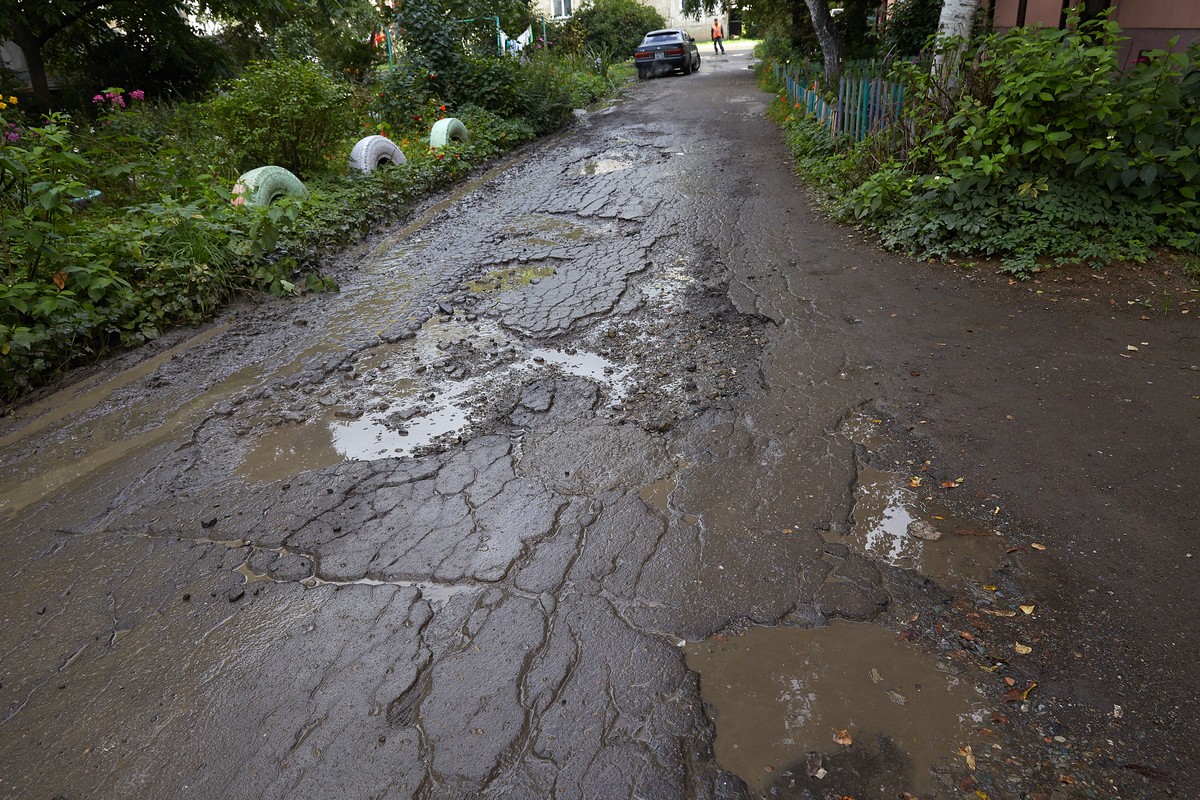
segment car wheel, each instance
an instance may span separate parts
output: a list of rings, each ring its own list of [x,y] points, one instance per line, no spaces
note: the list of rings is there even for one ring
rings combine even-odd
[[[285,196],[303,199],[308,196],[308,191],[302,182],[292,173],[286,169],[278,166],[264,166],[248,171],[240,176],[232,190],[235,201],[241,196],[247,205],[264,207]]]
[[[685,75],[690,75],[693,71],[691,59],[687,59],[682,68],[682,73]]]
[[[697,54],[695,68],[694,66],[694,71],[698,71],[700,67],[701,62],[701,58],[699,54]]]
[[[638,68],[638,80],[647,80],[649,76],[649,70],[646,68]]]
[[[437,121],[431,129],[429,145],[434,148],[440,148],[453,141],[466,143],[470,141],[470,135],[465,125],[459,120],[455,118],[446,118]]]
[[[383,164],[406,164],[406,158],[401,150],[392,140],[380,135],[372,135],[360,139],[352,148],[349,159],[351,169],[368,175]]]

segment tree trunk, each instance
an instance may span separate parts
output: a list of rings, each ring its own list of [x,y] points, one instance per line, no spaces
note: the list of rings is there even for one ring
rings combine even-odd
[[[979,4],[977,0],[944,0],[939,17],[938,33],[939,37],[956,37],[965,38],[969,36],[973,20]]]
[[[842,70],[844,60],[841,42],[830,13],[829,0],[805,0],[818,41],[822,52],[827,83],[836,82]]]
[[[12,41],[22,52],[29,72],[33,98],[36,106],[43,111],[49,111],[53,106],[46,71],[41,52],[42,41],[20,20],[13,22]]]
[[[965,40],[970,36],[973,20],[979,6],[978,0],[944,0],[940,14],[937,35],[939,41],[952,38],[962,40],[959,45],[948,51],[944,43],[940,45],[935,55],[933,69],[935,74],[940,74],[952,83],[956,81],[951,74],[956,68],[964,47]]]

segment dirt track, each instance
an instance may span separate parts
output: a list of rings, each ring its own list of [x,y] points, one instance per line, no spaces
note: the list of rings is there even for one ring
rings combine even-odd
[[[1200,354],[1195,293],[1166,304],[1160,273],[1053,273],[1036,286],[881,254],[850,230],[825,222],[796,182],[741,50],[692,74],[636,84],[626,99],[510,160],[407,225],[345,256],[341,293],[236,309],[191,341],[178,336],[0,421],[0,503],[6,571],[0,597],[0,797],[640,797],[957,798],[1189,797],[1198,780],[1197,492],[1200,457]],[[909,522],[928,522],[939,541],[910,536]]]

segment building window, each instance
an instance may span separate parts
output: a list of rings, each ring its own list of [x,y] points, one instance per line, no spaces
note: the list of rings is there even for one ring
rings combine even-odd
[[[572,15],[572,0],[553,0],[553,15],[556,17],[564,17]]]

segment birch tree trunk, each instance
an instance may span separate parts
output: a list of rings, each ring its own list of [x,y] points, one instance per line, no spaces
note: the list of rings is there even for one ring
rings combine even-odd
[[[937,35],[939,46],[934,58],[933,71],[951,81],[953,79],[948,73],[955,69],[963,49],[962,44],[948,51],[942,43],[944,39],[956,38],[964,42],[970,34],[975,14],[979,6],[978,0],[944,0],[939,17]]]
[[[979,5],[978,0],[944,0],[939,17],[938,33],[939,37],[957,37],[966,38],[970,33],[973,19]]]

